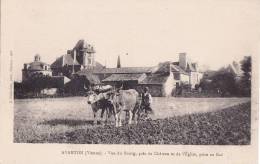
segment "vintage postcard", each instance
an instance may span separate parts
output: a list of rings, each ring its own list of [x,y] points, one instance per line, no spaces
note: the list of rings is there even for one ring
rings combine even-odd
[[[0,164],[31,163],[108,163],[187,163],[198,164],[215,163],[238,164],[254,164],[258,162],[258,100],[259,76],[258,59],[260,51],[260,2],[256,0],[168,0],[162,1],[156,0],[126,1],[114,0],[106,1],[80,0],[76,1],[68,0],[2,0],[1,5],[1,70],[0,147]]]

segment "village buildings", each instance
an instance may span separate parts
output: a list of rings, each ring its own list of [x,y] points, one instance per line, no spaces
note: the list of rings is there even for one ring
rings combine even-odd
[[[157,66],[149,67],[122,67],[116,68],[90,69],[83,69],[76,73],[79,75],[86,77],[87,80],[91,74],[91,78],[96,77],[100,83],[111,85],[117,87],[121,86],[125,89],[131,89],[129,88],[135,89],[140,92],[142,91],[144,87],[149,87],[151,92],[152,96],[169,96],[173,95],[177,88],[183,85],[190,85],[191,88],[195,88],[195,85],[200,83],[202,77],[202,73],[198,71],[198,64],[189,62],[186,53],[179,53],[179,62],[174,62],[168,61],[163,63],[159,63]],[[116,62],[120,64],[120,61]]]
[[[33,69],[34,72],[40,71],[53,77],[63,77],[71,79],[64,86],[75,87],[77,84],[77,87],[82,89],[86,85],[98,85],[106,84],[118,87],[123,87],[123,89],[135,89],[140,92],[142,91],[144,87],[149,86],[152,96],[172,96],[178,87],[185,85],[187,85],[194,89],[196,85],[199,84],[202,77],[202,73],[198,71],[198,64],[190,62],[186,53],[179,53],[179,61],[167,61],[151,67],[122,67],[120,63],[120,58],[118,56],[117,67],[113,68],[107,68],[95,60],[95,52],[94,47],[83,40],[79,40],[75,46],[65,54],[56,59],[51,65],[45,64],[34,64],[40,62],[38,56],[31,65],[34,67],[28,67],[28,69],[26,64],[23,73],[25,75]],[[41,66],[39,70],[33,65]]]

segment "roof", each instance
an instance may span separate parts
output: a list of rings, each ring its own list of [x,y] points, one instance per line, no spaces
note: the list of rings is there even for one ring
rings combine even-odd
[[[86,75],[91,73],[92,74],[98,72],[100,72],[103,68],[104,70],[104,66],[98,62],[95,62],[95,67],[93,68],[86,68],[81,70],[77,72],[76,73],[76,74],[81,75]]]
[[[43,62],[37,61],[35,61],[27,64],[29,64],[28,70],[45,70],[44,67],[45,66],[47,66],[45,65],[49,66],[49,64]]]
[[[86,74],[80,74],[84,76],[85,76],[88,81],[92,84],[99,84],[100,82],[100,80],[98,76],[90,73]]]
[[[178,72],[182,74],[189,75],[189,71],[195,71],[194,65],[192,64],[188,64],[188,68],[186,70],[182,69],[179,65],[175,65],[180,63],[178,62],[165,61],[167,62],[159,63],[157,70],[156,70],[152,73],[169,73],[170,68],[169,67],[171,64],[171,71],[174,72]]]
[[[179,62],[172,62],[173,65],[179,65]]]
[[[55,68],[62,67],[64,65],[73,65],[74,62],[74,65],[79,65],[78,61],[76,59],[75,62],[71,54],[66,54],[64,55],[63,55],[55,60],[51,65],[51,68]],[[63,58],[64,56],[64,60],[63,62]]]
[[[128,81],[137,81],[139,82],[143,80],[146,76],[145,74],[112,74],[112,75],[108,77],[101,81],[106,82],[110,82],[114,81],[112,82]]]
[[[170,67],[169,67],[171,63],[170,61],[165,61],[167,62],[160,63],[158,64],[157,69],[154,70],[153,73],[169,73],[170,69]]]
[[[169,76],[168,75],[156,74],[151,74],[147,76],[144,80],[139,83],[141,84],[164,84],[167,80]]]
[[[237,62],[233,61],[231,65],[230,63],[227,69],[231,69],[229,71],[235,74],[235,75],[239,75],[238,76],[243,74],[243,73],[240,66]]]
[[[122,67],[120,68],[105,68],[101,70],[96,70],[92,72],[98,74],[100,73],[103,74],[131,74],[146,73],[150,73],[154,67]]]
[[[185,70],[189,71],[196,72],[196,69],[194,64],[196,63],[188,63],[187,65],[187,69]]]
[[[181,72],[182,73],[186,72],[186,74],[191,71],[192,72],[196,72],[197,71],[196,64],[197,63],[192,63],[188,62],[187,65],[186,69],[185,70],[183,69],[179,66],[179,62],[172,62],[172,65],[176,66],[178,71],[179,69]]]
[[[182,74],[188,75],[190,73],[187,72],[179,66],[177,65],[172,65],[171,69],[173,73],[174,72],[178,72]]]

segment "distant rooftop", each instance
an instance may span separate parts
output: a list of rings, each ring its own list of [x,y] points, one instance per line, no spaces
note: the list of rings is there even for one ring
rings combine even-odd
[[[141,74],[113,74],[105,79],[101,81],[105,82],[116,81],[120,82],[125,81],[136,81],[138,82],[144,79],[146,76],[147,75],[143,74],[139,73]]]

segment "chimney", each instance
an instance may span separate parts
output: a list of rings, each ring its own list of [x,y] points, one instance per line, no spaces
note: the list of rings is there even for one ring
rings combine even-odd
[[[179,53],[179,65],[182,69],[186,70],[187,66],[187,60],[186,53]]]
[[[121,65],[120,56],[119,54],[117,61],[117,68],[121,68]]]

